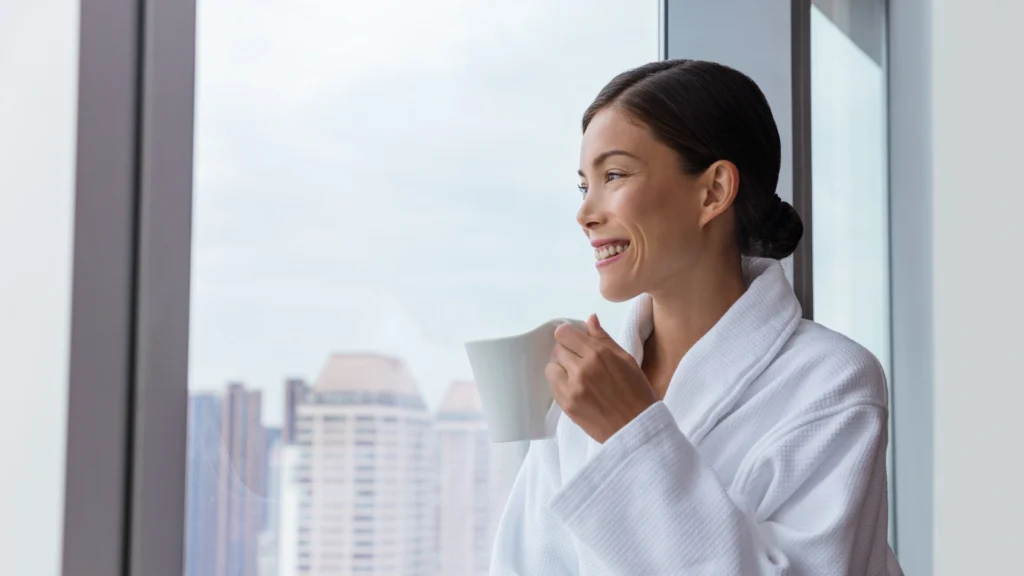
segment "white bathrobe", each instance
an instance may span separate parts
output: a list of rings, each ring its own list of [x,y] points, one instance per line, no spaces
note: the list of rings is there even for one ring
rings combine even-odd
[[[751,259],[743,262],[750,288],[681,360],[665,396],[601,446],[563,414],[554,439],[533,442],[513,489],[497,533],[491,569],[492,576],[891,575],[902,573],[887,543],[887,486],[886,482],[887,400],[885,376],[877,360],[866,350],[845,337],[801,318],[801,309],[778,261]],[[643,296],[634,301],[621,344],[641,363],[644,342],[652,330],[651,298]]]

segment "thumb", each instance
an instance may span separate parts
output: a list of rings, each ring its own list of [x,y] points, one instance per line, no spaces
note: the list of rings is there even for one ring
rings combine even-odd
[[[601,325],[599,320],[596,314],[591,314],[587,321],[587,326],[589,335],[596,338],[610,339],[611,338]]]

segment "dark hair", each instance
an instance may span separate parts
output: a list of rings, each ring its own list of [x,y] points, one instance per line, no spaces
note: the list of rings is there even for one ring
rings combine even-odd
[[[739,187],[733,204],[737,220],[738,246],[742,255],[782,259],[793,253],[803,234],[802,220],[790,204],[781,200],[776,191],[781,162],[781,147],[779,133],[767,100],[756,84],[744,74],[727,66],[705,61],[679,59],[655,62],[619,74],[606,85],[585,112],[582,123],[584,132],[597,112],[614,105],[647,126],[654,136],[679,154],[684,172],[698,175],[716,161],[727,160],[735,164],[739,173]]]

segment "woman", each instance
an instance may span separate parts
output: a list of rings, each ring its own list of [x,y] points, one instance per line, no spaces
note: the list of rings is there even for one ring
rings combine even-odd
[[[775,194],[780,165],[780,139],[767,100],[751,79],[732,69],[708,62],[677,60],[649,64],[619,75],[604,88],[584,115],[580,173],[583,198],[577,219],[595,249],[602,296],[612,301],[634,300],[621,348],[592,315],[586,332],[566,325],[556,331],[557,346],[546,374],[563,413],[555,439],[533,442],[497,532],[492,575],[881,575],[902,573],[887,543],[886,451],[888,410],[885,377],[877,359],[857,344],[806,319],[778,261],[791,254],[802,236],[802,222],[792,207]]]

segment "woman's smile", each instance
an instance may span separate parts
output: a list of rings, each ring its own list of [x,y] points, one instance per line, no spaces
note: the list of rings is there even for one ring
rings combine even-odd
[[[630,242],[626,240],[613,240],[609,241],[596,241],[592,242],[597,267],[601,268],[621,259],[623,255],[630,247]]]

